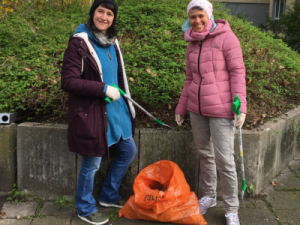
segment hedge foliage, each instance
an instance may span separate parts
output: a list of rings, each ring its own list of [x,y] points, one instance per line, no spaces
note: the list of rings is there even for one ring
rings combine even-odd
[[[57,120],[65,119],[67,106],[67,95],[60,90],[60,72],[64,51],[67,47],[68,39],[78,25],[87,21],[88,9],[75,2],[64,9],[58,8],[45,2],[41,8],[37,4],[24,2],[21,6],[5,16],[0,23],[0,111],[30,110]],[[146,0],[118,0],[119,10],[117,24],[119,31],[118,35],[123,53],[130,86],[133,98],[144,106],[166,110],[175,108],[182,89],[185,76],[185,53],[187,44],[183,39],[181,25],[186,18],[186,6],[190,0],[158,0],[154,2]],[[273,39],[271,34],[260,32],[260,30],[249,23],[235,17],[229,16],[223,6],[216,2],[214,6],[214,15],[216,19],[221,18],[228,20],[234,32],[238,37],[242,46],[247,73],[248,110],[247,125],[250,126],[260,122],[265,118],[274,116],[282,108],[292,107],[284,101],[294,99],[299,99],[300,93],[299,83],[300,71],[300,57],[280,40]]]
[[[300,10],[300,1],[296,1],[290,5],[286,7],[284,14],[280,15],[280,20],[271,20],[271,18],[268,14],[267,18],[267,22],[263,24],[260,25],[260,28],[265,29],[263,30],[271,31],[274,35],[275,38],[281,39],[286,43],[292,48],[293,48],[298,44],[300,44],[300,16],[299,18]],[[300,53],[300,48],[298,48],[298,53]]]

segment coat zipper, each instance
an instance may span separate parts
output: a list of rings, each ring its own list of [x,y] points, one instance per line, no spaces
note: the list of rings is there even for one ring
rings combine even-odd
[[[101,83],[102,81],[100,72],[97,68],[97,67],[93,61],[89,56],[84,50],[85,49],[81,48],[85,54],[86,57],[88,57],[96,69],[97,73],[98,72]]]
[[[199,45],[200,49],[199,48],[198,63],[198,72],[201,78],[200,85],[199,83],[198,95],[198,99],[199,111],[200,115],[202,115],[201,111],[200,98],[200,91],[201,87],[202,79],[200,71],[200,56],[202,48],[202,41],[199,41]]]

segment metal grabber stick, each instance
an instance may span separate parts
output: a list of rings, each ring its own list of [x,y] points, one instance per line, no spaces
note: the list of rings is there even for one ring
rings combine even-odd
[[[128,99],[130,101],[140,109],[147,115],[153,119],[156,123],[167,127],[171,129],[173,129],[172,127],[164,123],[156,118],[151,114],[147,111],[141,106],[127,95],[126,94],[123,90],[116,86],[117,85],[112,84],[111,86],[115,87],[116,88],[120,91],[121,95]],[[110,103],[111,103],[111,99],[108,97],[106,97],[105,100]]]
[[[242,185],[241,200],[243,204],[243,199],[245,191],[247,187],[245,177],[244,165],[243,152],[242,135],[241,128],[238,127],[239,144],[240,154],[241,165],[242,179]],[[234,101],[232,105],[232,111],[238,115],[240,115],[240,112],[241,102],[238,95],[236,95]]]

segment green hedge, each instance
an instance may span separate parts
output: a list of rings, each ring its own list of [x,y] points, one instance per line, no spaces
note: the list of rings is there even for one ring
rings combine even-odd
[[[60,72],[64,50],[66,49],[69,36],[73,33],[78,24],[87,22],[88,9],[75,4],[64,10],[59,10],[49,6],[45,3],[41,11],[34,4],[26,3],[14,12],[7,15],[0,24],[0,111],[33,110],[41,115],[57,119],[65,119],[67,104],[67,95],[60,90]],[[162,0],[151,3],[147,0],[119,0],[118,27],[119,31],[118,36],[123,53],[130,86],[133,98],[144,106],[152,109],[157,107],[161,110],[166,110],[170,107],[174,110],[181,92],[185,76],[185,53],[187,44],[183,39],[181,25],[186,18],[186,6],[190,0]],[[223,18],[228,20],[233,30],[240,40],[243,51],[247,74],[248,109],[247,124],[249,126],[256,124],[264,118],[273,116],[282,108],[289,108],[291,104],[283,104],[293,99],[299,99],[300,56],[292,51],[280,40],[274,40],[270,34],[260,32],[259,29],[235,17],[228,16],[226,10],[217,2],[214,6],[214,14],[216,19]]]

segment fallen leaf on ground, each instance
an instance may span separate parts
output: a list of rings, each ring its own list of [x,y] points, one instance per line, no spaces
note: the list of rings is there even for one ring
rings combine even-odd
[[[281,66],[280,64],[279,69],[283,70],[281,69],[285,69],[285,66]]]
[[[0,212],[0,218],[6,214],[5,212]]]
[[[277,186],[277,183],[274,181],[272,181],[272,185],[275,186]]]
[[[18,214],[17,219],[20,219],[21,217],[21,215],[19,215]]]
[[[133,77],[129,77],[129,79],[132,83],[136,83],[135,82]]]
[[[262,114],[262,118],[263,116],[264,118],[268,115],[266,114]]]
[[[23,68],[28,72],[30,72],[32,70],[29,68]]]
[[[147,68],[147,72],[151,75],[156,76],[159,74],[157,73],[152,72],[150,68]]]
[[[169,111],[171,108],[172,110],[172,107],[170,103],[168,106]]]
[[[50,80],[50,84],[56,84],[57,82],[57,80],[53,79],[55,80]]]
[[[164,34],[167,35],[171,34],[171,31],[167,30],[164,30]]]

